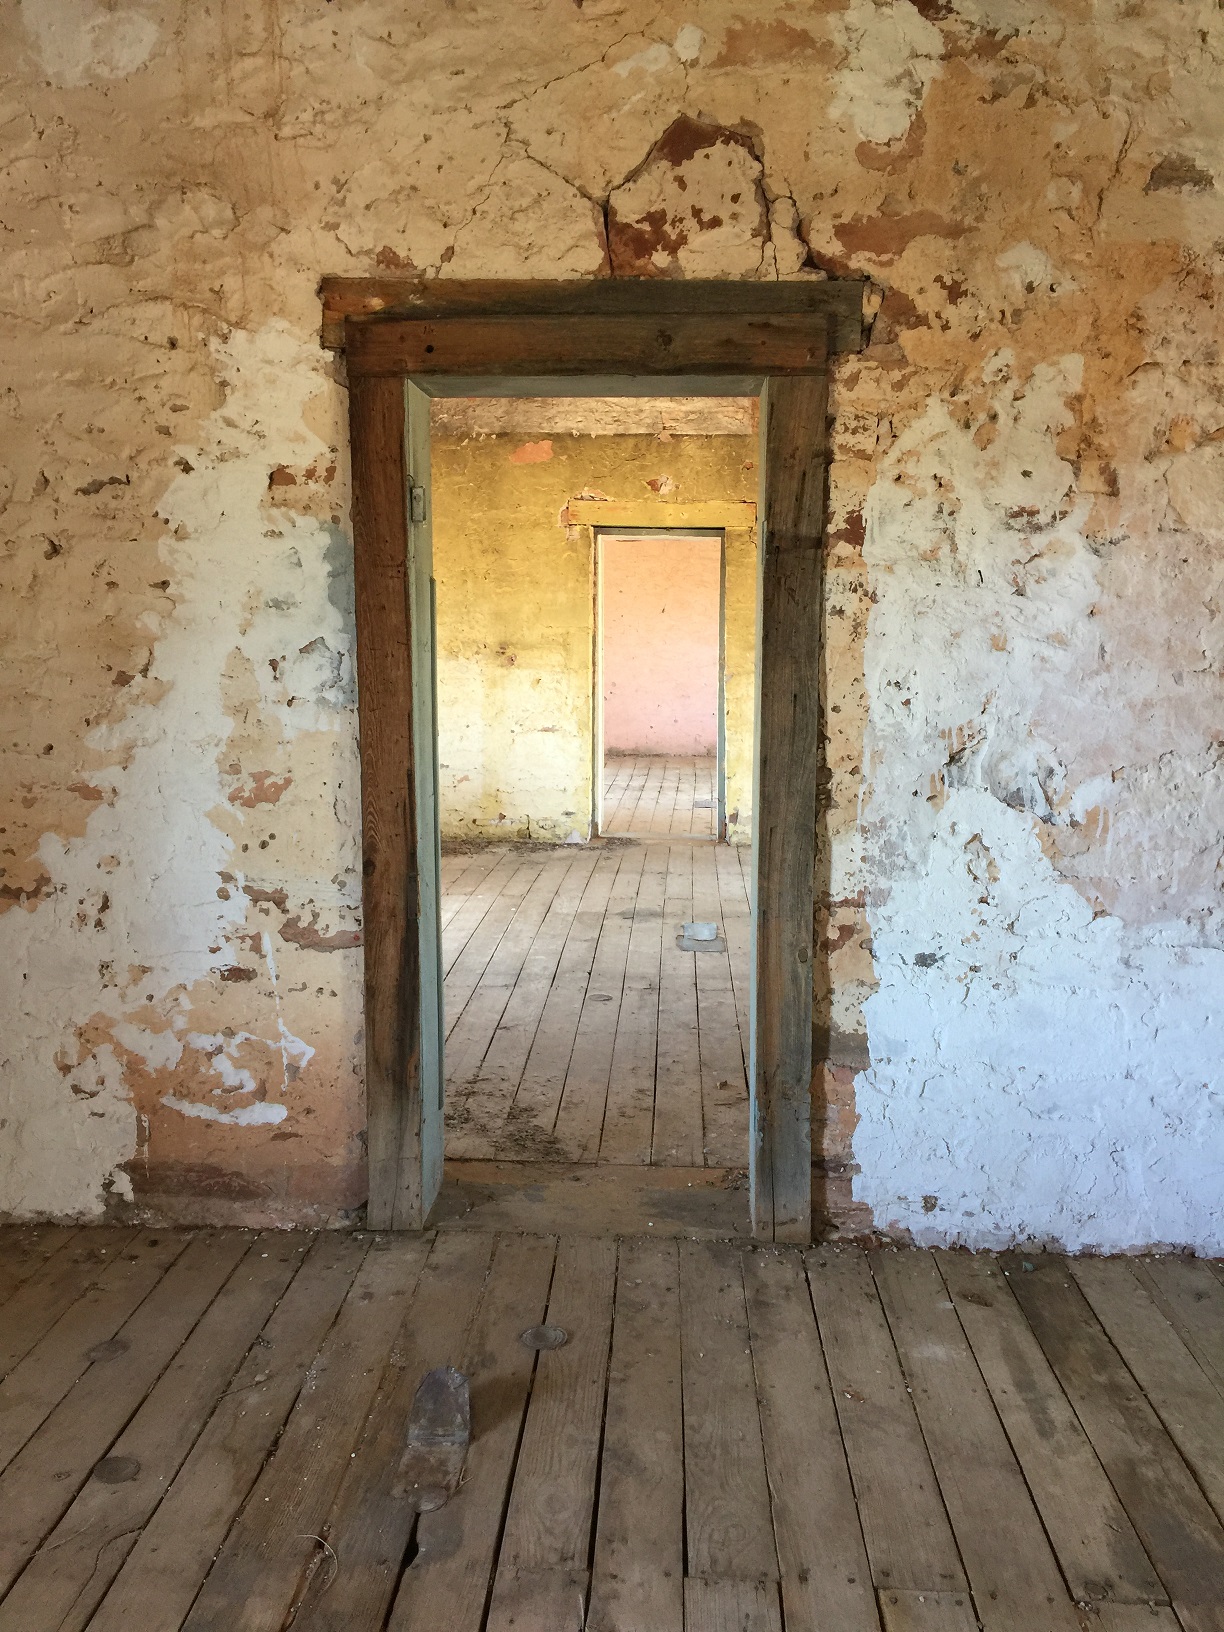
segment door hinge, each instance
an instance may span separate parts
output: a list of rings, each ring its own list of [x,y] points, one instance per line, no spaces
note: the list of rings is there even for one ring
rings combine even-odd
[[[426,491],[424,487],[414,485],[410,487],[410,518],[412,523],[422,523],[427,519],[426,500]]]

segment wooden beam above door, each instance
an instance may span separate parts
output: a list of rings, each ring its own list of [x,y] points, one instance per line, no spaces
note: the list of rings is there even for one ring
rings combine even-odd
[[[395,318],[433,319],[535,315],[593,317],[719,317],[751,315],[757,318],[818,317],[826,323],[830,353],[854,352],[862,348],[864,280],[812,277],[780,282],[669,279],[491,280],[324,277],[318,287],[322,305],[322,344],[329,349],[344,349],[346,319]]]
[[[345,349],[349,377],[499,374],[504,376],[538,375],[544,356],[553,375],[654,375],[701,374],[723,376],[732,370],[781,376],[821,373],[827,362],[826,315],[807,313],[772,316],[718,313],[686,316],[654,316],[648,323],[639,315],[402,317],[349,320]]]

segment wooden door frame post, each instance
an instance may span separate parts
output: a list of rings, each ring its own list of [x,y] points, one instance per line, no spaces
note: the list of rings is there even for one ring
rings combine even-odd
[[[410,565],[413,531],[406,400],[411,395],[759,395],[762,399],[753,893],[754,953],[751,1032],[751,1207],[756,1236],[803,1242],[811,1238],[811,1107],[816,800],[820,766],[819,644],[828,354],[861,346],[862,283],[838,281],[779,283],[595,280],[575,284],[337,279],[323,281],[324,344],[343,345],[349,374],[363,816],[363,868],[370,1224],[378,1228],[423,1228],[439,1181],[427,1160],[440,1152],[439,1110],[421,1089],[429,1073],[429,1021],[422,1022],[423,943],[434,913],[416,857],[429,823],[421,824],[419,756],[435,746],[414,741],[424,675],[414,661],[414,629],[423,628],[425,583]]]

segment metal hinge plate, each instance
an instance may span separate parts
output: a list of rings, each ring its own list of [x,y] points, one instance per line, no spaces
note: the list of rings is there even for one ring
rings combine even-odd
[[[410,489],[410,518],[413,523],[423,523],[426,519],[426,491],[424,487],[412,485]]]

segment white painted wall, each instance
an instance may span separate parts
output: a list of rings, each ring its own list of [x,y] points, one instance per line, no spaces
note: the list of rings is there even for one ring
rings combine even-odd
[[[1150,602],[1141,578],[1118,583],[1083,533],[1090,501],[1074,499],[1072,468],[1054,449],[1083,369],[1073,354],[1039,369],[1016,397],[1000,358],[993,407],[999,434],[986,452],[937,404],[892,446],[867,506],[865,554],[878,590],[867,639],[868,761],[860,856],[844,860],[866,889],[878,988],[865,1005],[872,1066],[857,1078],[856,1192],[883,1228],[909,1230],[916,1241],[987,1247],[1030,1238],[1072,1249],[1121,1250],[1192,1242],[1201,1252],[1224,1252],[1224,953],[1219,895],[1224,782],[1220,756],[1196,750],[1187,686],[1154,674],[1136,636]],[[1060,870],[1043,848],[1042,833],[1066,842],[1077,829],[1113,833],[1094,882]],[[1173,703],[1183,730],[1143,743]],[[1115,779],[1111,766],[1133,766],[1149,753],[1149,764]]]

